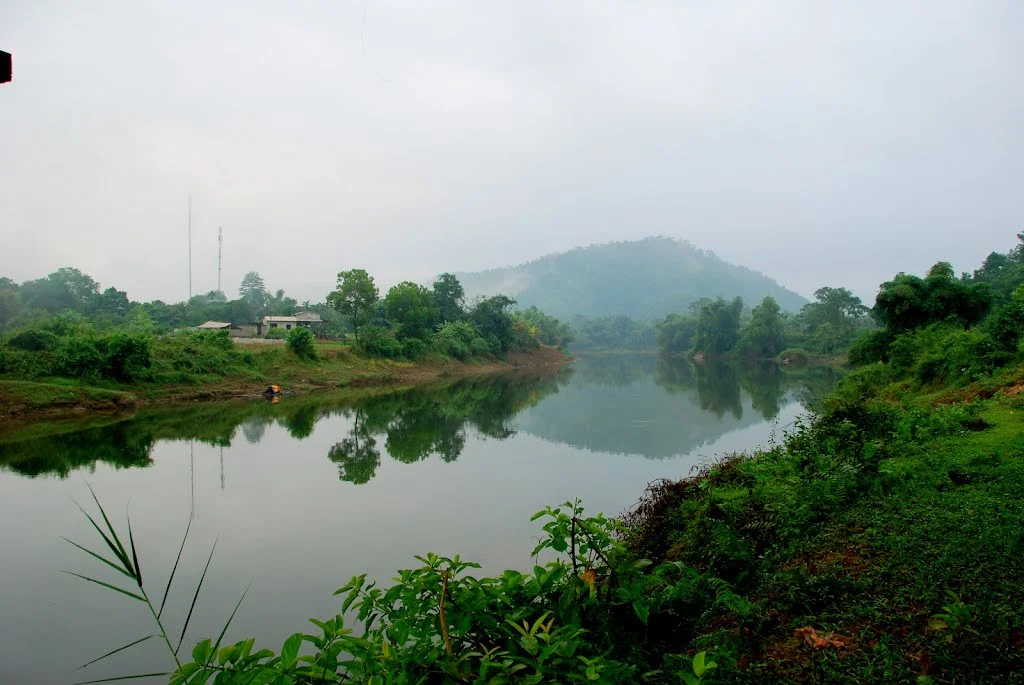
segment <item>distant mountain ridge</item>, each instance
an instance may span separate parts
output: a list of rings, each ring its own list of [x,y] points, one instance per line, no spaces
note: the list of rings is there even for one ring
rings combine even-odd
[[[469,299],[502,293],[515,298],[521,308],[535,306],[556,317],[625,315],[638,319],[662,318],[670,312],[685,312],[691,303],[703,297],[741,297],[751,307],[767,295],[774,297],[783,310],[796,312],[807,302],[806,298],[786,288],[762,273],[724,261],[712,252],[697,248],[687,241],[657,235],[639,240],[596,244],[542,257],[520,265],[482,271],[456,273]]]

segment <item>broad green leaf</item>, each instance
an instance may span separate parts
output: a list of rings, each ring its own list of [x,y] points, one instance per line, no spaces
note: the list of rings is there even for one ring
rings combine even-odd
[[[296,662],[299,649],[303,640],[303,635],[300,633],[295,633],[286,640],[281,650],[281,661],[283,666],[287,669],[292,668]]]
[[[706,670],[705,663],[705,652],[702,651],[697,653],[693,659],[692,665],[695,675],[699,678],[703,676]]]

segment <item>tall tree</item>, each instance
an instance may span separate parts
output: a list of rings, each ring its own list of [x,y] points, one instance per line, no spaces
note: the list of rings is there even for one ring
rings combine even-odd
[[[100,296],[98,283],[90,277],[74,267],[64,267],[44,278],[33,280],[22,284],[20,291],[25,305],[53,312],[58,312],[70,309],[83,314],[91,314],[96,310]]]
[[[433,285],[433,300],[442,322],[459,320],[465,316],[464,308],[465,302],[465,295],[463,287],[454,274],[445,273],[440,275]]]
[[[782,320],[780,316],[780,308],[776,300],[770,296],[766,296],[752,311],[751,320],[743,330],[742,334],[741,343],[744,353],[756,358],[765,359],[774,357],[782,351],[784,337]]]
[[[492,346],[496,345],[497,349],[492,349],[493,354],[502,354],[508,351],[513,338],[513,321],[509,309],[516,304],[515,300],[502,294],[481,300],[475,304],[470,314],[470,319],[477,327],[481,334]]]
[[[731,350],[739,342],[740,332],[740,315],[743,309],[743,298],[736,297],[730,303],[720,297],[710,303],[703,305],[698,313],[695,350],[706,355],[716,355],[723,354]]]
[[[100,297],[99,306],[99,310],[105,313],[116,315],[124,315],[128,312],[129,302],[126,291],[118,291],[115,287],[110,287],[103,291]]]
[[[350,318],[357,344],[359,343],[359,328],[374,315],[375,306],[379,298],[379,292],[372,277],[363,269],[353,269],[338,273],[337,288],[327,296],[327,303],[334,309]]]
[[[258,272],[250,271],[243,276],[239,290],[239,297],[255,307],[260,308],[265,307],[269,298],[269,294],[262,278]]]
[[[424,338],[430,333],[430,325],[436,317],[433,311],[432,293],[422,286],[408,281],[397,284],[390,289],[384,299],[385,310],[389,318],[399,326],[399,336],[405,338]]]
[[[898,333],[942,321],[954,322],[967,328],[981,321],[992,305],[993,295],[987,283],[975,283],[969,284],[954,278],[952,268],[948,263],[941,262],[933,266],[926,278],[900,273],[892,280],[882,284],[873,311],[874,317],[891,332]]]

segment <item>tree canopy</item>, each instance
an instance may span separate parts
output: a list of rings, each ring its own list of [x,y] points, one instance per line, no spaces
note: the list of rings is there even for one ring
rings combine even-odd
[[[339,312],[349,317],[358,344],[359,338],[359,328],[373,317],[375,306],[379,298],[379,291],[372,278],[365,269],[354,269],[338,273],[337,288],[326,297],[329,305]]]

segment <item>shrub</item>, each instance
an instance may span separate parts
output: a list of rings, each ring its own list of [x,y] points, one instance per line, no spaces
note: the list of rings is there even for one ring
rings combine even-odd
[[[471,353],[471,344],[474,338],[479,338],[479,332],[473,324],[466,321],[449,321],[440,326],[434,336],[433,344],[436,350],[442,354],[463,360],[469,357]]]
[[[428,347],[427,343],[420,339],[414,337],[406,339],[402,342],[403,354],[407,359],[417,359],[425,353]]]
[[[7,345],[12,348],[27,351],[39,351],[55,349],[60,343],[59,337],[48,330],[32,328],[19,332],[8,339]]]
[[[365,326],[360,330],[359,345],[360,351],[369,356],[388,358],[397,358],[402,356],[404,351],[402,343],[396,339],[390,331],[380,326]]]
[[[105,362],[101,373],[105,376],[122,381],[128,381],[137,379],[151,367],[151,342],[148,335],[132,335],[124,333],[115,333],[100,339],[97,343],[97,347]]]
[[[885,330],[875,330],[866,332],[857,337],[851,344],[848,355],[850,362],[855,365],[864,365],[887,360],[888,347],[892,340],[891,334]]]
[[[311,360],[316,359],[315,338],[312,332],[306,328],[302,327],[298,327],[288,332],[286,339],[286,345],[288,349],[298,357]]]
[[[491,355],[491,349],[487,342],[482,337],[474,337],[470,343],[470,352],[475,356],[487,357]]]
[[[103,363],[103,357],[92,340],[78,337],[73,337],[65,340],[57,352],[54,370],[57,375],[72,377],[85,377],[93,375],[98,375],[98,371]]]
[[[264,337],[266,339],[286,339],[288,331],[284,329],[280,328],[270,328],[265,332]]]

